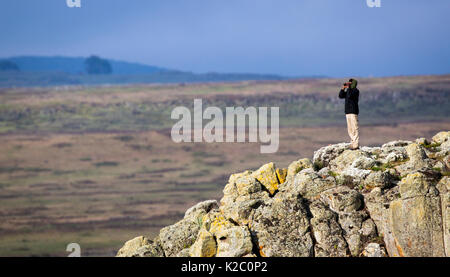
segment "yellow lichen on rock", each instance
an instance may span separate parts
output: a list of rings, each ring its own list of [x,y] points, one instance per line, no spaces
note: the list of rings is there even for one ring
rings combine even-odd
[[[280,184],[284,183],[286,180],[287,173],[287,169],[282,168],[284,169],[277,168],[276,171],[277,176]]]
[[[209,231],[213,234],[215,234],[225,228],[229,228],[233,226],[233,224],[229,221],[222,215],[217,215],[212,222],[211,222]]]
[[[202,222],[201,229],[203,229],[210,232],[211,234],[215,235],[215,232],[223,226],[233,226],[233,224],[227,220],[223,213],[219,210],[215,210],[207,214],[202,217]]]
[[[274,164],[275,163],[271,162],[262,166],[256,171],[252,173],[252,177],[253,177],[259,181],[269,192],[272,196],[278,189],[278,180]]]

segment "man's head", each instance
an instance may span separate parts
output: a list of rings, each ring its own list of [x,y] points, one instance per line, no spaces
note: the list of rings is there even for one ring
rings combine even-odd
[[[349,85],[351,89],[355,89],[356,88],[358,83],[356,79],[351,78],[350,80],[349,78]]]

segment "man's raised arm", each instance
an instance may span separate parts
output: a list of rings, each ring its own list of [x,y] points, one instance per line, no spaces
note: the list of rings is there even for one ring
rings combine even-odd
[[[344,88],[341,88],[340,92],[339,93],[339,98],[346,98],[346,90],[345,92]]]

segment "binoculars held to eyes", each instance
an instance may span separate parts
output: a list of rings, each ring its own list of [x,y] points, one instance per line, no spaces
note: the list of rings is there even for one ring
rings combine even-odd
[[[342,85],[347,88],[350,87],[351,83],[352,82],[347,82]]]

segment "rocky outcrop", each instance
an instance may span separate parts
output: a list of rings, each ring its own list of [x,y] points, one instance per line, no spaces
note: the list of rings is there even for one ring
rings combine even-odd
[[[265,164],[255,171],[249,170],[231,175],[223,191],[223,196],[219,204],[215,199],[201,202],[188,210],[183,219],[173,225],[163,228],[154,240],[138,237],[129,241],[118,251],[117,256],[150,257],[160,256],[221,257],[334,257],[357,256],[374,257],[397,256],[421,256],[425,257],[450,256],[450,131],[437,133],[430,141],[423,138],[412,141],[393,141],[378,147],[363,147],[358,150],[349,150],[349,144],[343,143],[324,147],[316,151],[312,160],[302,159],[290,163],[287,169],[277,168],[274,163]]]

